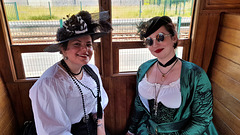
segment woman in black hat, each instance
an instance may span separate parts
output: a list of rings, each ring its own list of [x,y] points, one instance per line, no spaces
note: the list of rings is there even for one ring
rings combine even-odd
[[[175,56],[175,51],[178,41],[177,33],[174,25],[171,19],[165,15],[161,17],[154,17],[148,21],[140,23],[138,27],[140,37],[149,50],[156,58],[143,63],[139,68],[137,75],[137,89],[131,121],[128,133],[126,134],[139,134],[143,135],[152,134],[171,135],[186,134],[191,135],[214,134],[218,134],[212,122],[212,102],[213,98],[212,97],[211,84],[204,70],[195,64],[183,60]]]
[[[79,135],[86,135],[105,134],[103,109],[108,105],[108,97],[103,87],[100,75],[98,69],[95,65],[88,64],[93,54],[93,46],[92,48],[93,41],[101,37],[112,30],[111,25],[106,21],[107,17],[106,12],[100,12],[97,20],[92,19],[92,16],[86,11],[82,11],[75,15],[68,16],[62,27],[57,30],[57,41],[59,42],[48,47],[43,51],[51,52],[55,52],[59,51],[63,55],[63,59],[47,69],[30,90],[30,97],[32,104],[37,133],[41,135],[72,135],[70,134]]]

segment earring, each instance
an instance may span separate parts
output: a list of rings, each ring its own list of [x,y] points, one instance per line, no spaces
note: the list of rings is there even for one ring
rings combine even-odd
[[[65,58],[64,56],[64,60],[68,60],[68,59],[67,55]]]

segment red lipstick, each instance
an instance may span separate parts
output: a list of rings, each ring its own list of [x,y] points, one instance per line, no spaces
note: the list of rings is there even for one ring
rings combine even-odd
[[[158,49],[153,52],[157,53],[160,53],[163,49]]]

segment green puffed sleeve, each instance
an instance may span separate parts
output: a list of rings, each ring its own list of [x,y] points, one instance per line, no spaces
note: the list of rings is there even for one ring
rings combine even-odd
[[[191,110],[190,122],[185,129],[182,134],[185,135],[201,135],[205,132],[207,131],[213,117],[212,118],[213,106],[213,99],[212,95],[211,84],[209,80],[207,75],[203,69],[199,67],[195,67],[194,70],[195,71],[193,80],[194,82],[194,90],[192,103]]]
[[[147,128],[145,123],[143,123],[147,120],[147,116],[148,117],[146,112],[143,108],[141,104],[139,96],[136,96],[134,104],[133,111],[131,118],[131,122],[129,127],[129,131],[132,133],[137,133],[141,132],[142,133],[147,131]]]

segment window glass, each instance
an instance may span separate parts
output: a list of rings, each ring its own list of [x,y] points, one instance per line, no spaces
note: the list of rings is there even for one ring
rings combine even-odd
[[[75,14],[81,10],[86,10],[91,13],[98,12],[99,10],[98,0],[66,0],[62,1],[58,0],[18,0],[17,2],[14,0],[5,0],[4,3],[11,34],[12,40],[12,45],[19,44],[50,44],[55,42],[55,37],[57,29],[62,26],[63,20],[62,20],[66,15],[70,15]]]
[[[13,0],[6,0],[4,2],[12,38],[13,44],[29,44],[48,43],[55,42],[55,36],[57,28],[61,26],[63,17],[66,17],[67,14],[74,14],[78,11],[82,10],[86,10],[91,13],[98,12],[99,10],[98,0],[66,0],[62,1],[58,0],[19,0],[16,2]],[[176,25],[179,34],[179,38],[187,38],[188,36],[191,17],[192,10],[193,0],[112,0],[112,22],[114,30],[112,36],[114,41],[132,41],[139,40],[138,36],[136,33],[136,25],[141,21],[145,21],[152,17],[156,16],[160,16],[167,15],[171,17]]]
[[[42,52],[38,53],[23,53],[21,54],[23,62],[24,69],[25,75],[25,77],[37,77],[41,76],[43,72],[58,61],[60,61],[62,59],[62,55],[58,52],[54,53]],[[89,63],[90,64],[94,64],[94,52],[92,58]]]
[[[112,19],[114,31],[113,32],[113,41],[130,41],[139,40],[139,36],[136,34],[137,30],[136,28],[137,24],[141,21],[145,21],[155,16],[162,16],[166,15],[172,18],[173,22],[175,23],[179,38],[188,38],[190,24],[192,11],[193,0],[112,0]]]
[[[133,71],[137,71],[138,67],[144,62],[148,60],[156,58],[150,53],[150,51],[146,48],[137,48],[133,49],[120,49],[119,52],[119,72],[126,72]],[[178,47],[176,50],[176,53],[177,57],[182,58],[182,47]]]

